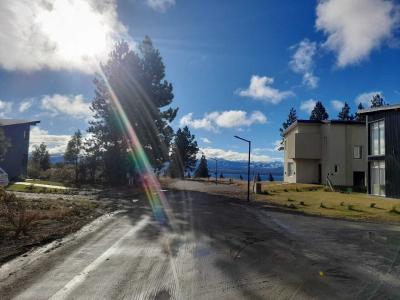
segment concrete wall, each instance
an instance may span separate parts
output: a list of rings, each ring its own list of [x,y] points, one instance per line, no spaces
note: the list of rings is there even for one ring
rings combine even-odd
[[[29,142],[30,126],[26,124],[20,124],[18,125],[3,126],[1,127],[4,131],[6,137],[10,139],[11,146],[8,150],[4,160],[0,162],[0,166],[8,173],[10,179],[21,177],[25,177],[27,172],[28,152],[29,146]]]
[[[326,183],[327,174],[334,185],[345,186],[353,186],[353,172],[364,172],[366,175],[366,167],[367,151],[365,129],[365,125],[359,124],[345,124],[331,123],[319,124],[300,123],[286,135],[287,140],[284,157],[284,182],[312,183],[317,183],[319,180],[319,164],[321,164],[321,177],[322,183]],[[294,176],[287,176],[287,162],[294,162],[296,172]],[[353,154],[354,146],[362,146],[362,159],[354,159]]]

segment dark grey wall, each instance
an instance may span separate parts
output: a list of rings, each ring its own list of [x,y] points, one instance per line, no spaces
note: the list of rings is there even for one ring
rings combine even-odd
[[[27,172],[28,153],[29,147],[29,141],[30,125],[26,124],[20,124],[18,125],[3,126],[1,127],[4,131],[6,136],[10,139],[11,145],[7,152],[5,159],[2,161],[0,161],[0,165],[8,174],[10,179],[14,179],[20,177],[25,177]]]
[[[386,192],[386,197],[400,198],[400,111],[394,110],[387,110],[368,114],[368,123],[383,119],[385,120],[385,156],[381,158],[385,159]],[[373,157],[368,158],[370,161],[374,159]]]

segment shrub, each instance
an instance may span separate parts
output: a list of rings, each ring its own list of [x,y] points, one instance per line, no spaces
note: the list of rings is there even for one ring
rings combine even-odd
[[[21,233],[28,235],[28,231],[32,228],[36,220],[40,219],[39,213],[32,210],[27,210],[21,200],[15,196],[15,194],[5,192],[5,191],[2,187],[0,190],[0,207],[1,213],[13,227],[15,232],[14,238],[18,238]]]
[[[285,189],[282,191],[287,192],[288,192],[288,189]]]
[[[328,208],[321,202],[320,204],[320,208]]]
[[[390,211],[388,212],[400,214],[400,211],[398,211],[396,205],[393,205]]]
[[[291,202],[295,202],[296,201],[290,198],[288,198],[287,201]]]
[[[376,203],[371,203],[370,206],[370,208],[375,208],[376,207]]]
[[[300,205],[305,206],[306,206],[306,205],[303,200],[302,202],[301,200]]]
[[[287,205],[288,208],[293,209],[297,209],[297,207],[292,203],[291,203]]]
[[[344,206],[345,204],[346,203],[342,202],[341,201],[340,206]]]

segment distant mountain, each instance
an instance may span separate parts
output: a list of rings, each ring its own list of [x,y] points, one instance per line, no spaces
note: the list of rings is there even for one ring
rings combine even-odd
[[[251,173],[256,172],[254,173],[267,174],[271,173],[274,175],[283,176],[283,163],[279,161],[275,161],[273,162],[255,162],[251,163]],[[228,173],[235,174],[247,174],[247,161],[232,161],[220,159],[218,161],[218,172]],[[208,166],[211,174],[215,169],[215,160],[208,160]]]
[[[50,160],[51,164],[63,163],[64,162],[64,158],[63,155],[57,154],[59,155],[52,155],[50,156]]]

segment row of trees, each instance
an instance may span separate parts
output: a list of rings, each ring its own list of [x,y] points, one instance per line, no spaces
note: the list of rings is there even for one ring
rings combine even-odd
[[[358,114],[358,111],[353,115],[350,110],[350,107],[346,101],[337,116],[337,119],[345,121],[346,120],[365,121],[365,116]],[[315,106],[311,112],[310,116],[310,120],[321,121],[329,119],[329,114],[324,106],[321,101],[317,101]],[[287,128],[297,120],[297,114],[295,109],[291,108],[289,112],[288,117],[286,121],[282,123],[282,127],[280,128],[280,132],[282,139],[284,133]],[[375,94],[371,100],[371,108],[383,106],[388,104],[384,100],[380,94]],[[365,108],[361,102],[356,109],[361,110]]]
[[[171,106],[174,97],[172,84],[165,79],[165,67],[160,54],[154,47],[150,38],[146,37],[138,46],[136,50],[132,50],[124,40],[116,44],[106,63],[101,66],[101,72],[95,76],[94,82],[95,88],[95,96],[91,105],[93,117],[89,124],[86,139],[79,130],[75,132],[68,143],[64,156],[65,165],[74,175],[74,181],[78,182],[99,180],[112,184],[120,184],[126,181],[127,176],[133,176],[140,175],[143,171],[143,167],[148,164],[157,172],[167,169],[169,174],[174,177],[183,177],[185,173],[194,169],[196,162],[196,155],[199,150],[196,140],[187,127],[180,129],[175,133],[170,125],[177,115],[178,109]],[[42,172],[50,168],[46,146],[43,144],[34,149],[30,163],[30,170]]]

